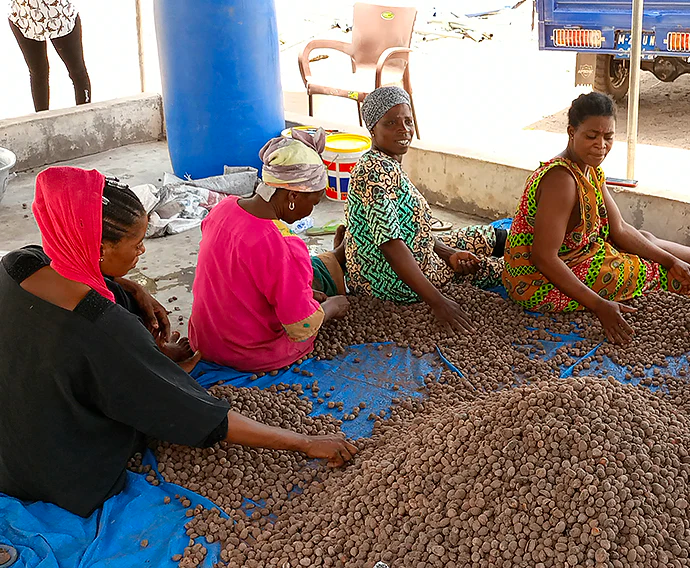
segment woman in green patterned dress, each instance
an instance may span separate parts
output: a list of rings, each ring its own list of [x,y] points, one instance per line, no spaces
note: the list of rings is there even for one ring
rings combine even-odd
[[[372,92],[363,103],[362,114],[372,139],[372,149],[363,156],[352,171],[346,209],[346,279],[352,293],[372,295],[382,299],[405,303],[423,301],[429,305],[438,319],[459,329],[472,330],[471,322],[458,304],[438,290],[455,277],[465,277],[481,288],[490,288],[501,284],[503,250],[507,233],[490,226],[472,226],[438,238],[432,235],[432,214],[427,202],[402,169],[401,162],[408,149],[414,130],[409,95],[399,87],[382,87]]]

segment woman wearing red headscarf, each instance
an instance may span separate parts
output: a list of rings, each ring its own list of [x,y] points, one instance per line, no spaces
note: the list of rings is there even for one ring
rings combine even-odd
[[[213,398],[179,366],[161,352],[154,339],[122,299],[122,290],[111,282],[109,287],[104,276],[120,278],[135,266],[144,249],[142,244],[148,219],[142,206],[128,187],[108,183],[100,173],[72,168],[51,168],[38,175],[33,209],[42,235],[43,247],[29,247],[7,254],[0,263],[0,399],[4,404],[0,417],[0,492],[22,499],[48,501],[85,517],[124,487],[126,464],[133,453],[140,450],[145,435],[175,443],[206,447],[222,441],[250,446],[301,451],[312,457],[328,459],[331,465],[341,465],[355,453],[355,448],[338,435],[309,437],[258,423],[231,411],[227,402]]]

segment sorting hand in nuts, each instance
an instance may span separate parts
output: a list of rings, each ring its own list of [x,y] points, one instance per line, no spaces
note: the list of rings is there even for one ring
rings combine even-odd
[[[346,208],[346,279],[352,293],[369,295],[402,303],[427,302],[440,321],[468,331],[472,327],[467,316],[456,303],[442,295],[439,289],[454,279],[468,279],[479,287],[490,288],[500,284],[506,231],[489,226],[472,226],[435,238],[432,233],[432,215],[429,205],[402,169],[401,162],[409,147],[414,131],[412,111],[408,94],[398,87],[382,87],[369,94],[362,105],[362,113],[372,139],[372,149],[362,156],[352,172]]]
[[[205,359],[242,371],[257,372],[272,371],[292,364],[311,353],[316,336],[324,321],[344,316],[348,308],[343,270],[345,264],[344,227],[338,227],[332,251],[311,258],[305,242],[290,231],[286,225],[308,216],[321,199],[327,184],[327,171],[320,156],[325,144],[325,133],[320,128],[315,135],[294,129],[291,138],[274,138],[259,151],[263,163],[262,180],[252,198],[228,197],[216,206],[202,223],[202,238],[193,288],[194,298],[189,330],[192,347],[202,352]]]
[[[144,249],[142,242],[146,229],[146,212],[130,188],[109,182],[98,172],[64,167],[45,170],[37,177],[34,215],[40,228],[45,252],[39,247],[29,247],[4,255],[0,264],[0,356],[0,399],[13,402],[0,413],[0,492],[22,499],[48,501],[84,517],[89,515],[109,497],[123,490],[126,478],[125,469],[132,454],[143,450],[146,436],[177,444],[206,447],[222,441],[252,446],[300,451],[310,456],[327,459],[332,466],[343,465],[356,451],[344,438],[332,436],[310,437],[259,423],[230,410],[229,402],[213,397],[183,370],[198,359],[176,332],[161,346],[180,362],[179,366],[163,353],[136,313],[138,307],[119,285],[103,276],[120,278],[135,266]],[[165,322],[158,320],[159,329],[166,329]]]
[[[230,443],[253,447],[258,447],[270,449],[285,449],[301,452],[312,458],[327,459],[329,467],[338,467],[351,460],[357,452],[356,447],[349,442],[342,436],[336,435],[308,436],[280,428],[264,425],[230,410],[228,414],[227,434],[224,440]]]
[[[528,180],[512,226],[505,252],[504,283],[510,298],[529,310],[565,312],[586,308],[597,314],[609,342],[624,343],[630,340],[633,330],[625,321],[624,314],[635,310],[619,303],[662,288],[687,295],[690,285],[690,248],[660,239],[625,222],[607,186],[601,165],[612,147],[615,133],[615,106],[611,98],[599,93],[591,93],[574,100],[569,112],[568,145],[564,152],[540,167]]]

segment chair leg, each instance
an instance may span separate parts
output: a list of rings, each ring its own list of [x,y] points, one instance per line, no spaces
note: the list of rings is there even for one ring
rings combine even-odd
[[[420,139],[419,129],[413,100],[411,80],[409,66],[409,62],[405,67],[403,74],[403,86],[405,90],[406,90],[410,97],[410,105],[413,117],[413,120],[415,128],[415,132],[418,139]]]
[[[412,96],[410,96],[410,105],[413,117],[413,120],[415,128],[415,132],[418,139],[420,139],[419,129],[418,124],[415,108]]]
[[[308,113],[310,117],[313,117],[313,95],[309,94],[308,97]]]
[[[361,108],[361,104],[359,100],[357,100],[358,114],[359,126],[362,127],[363,125]]]

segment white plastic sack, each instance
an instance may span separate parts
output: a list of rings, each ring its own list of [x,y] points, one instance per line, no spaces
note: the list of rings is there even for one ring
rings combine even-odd
[[[164,185],[159,189],[149,183],[132,188],[142,202],[150,217],[147,237],[158,237],[170,234],[177,234],[197,227],[213,207],[228,195],[248,196],[252,194],[257,183],[257,169],[249,167],[231,167],[225,166],[224,175],[194,180],[185,180],[168,173],[164,175]]]
[[[139,199],[143,205],[147,213],[150,214],[159,202],[159,188],[152,184],[144,184],[132,187],[131,189]]]

